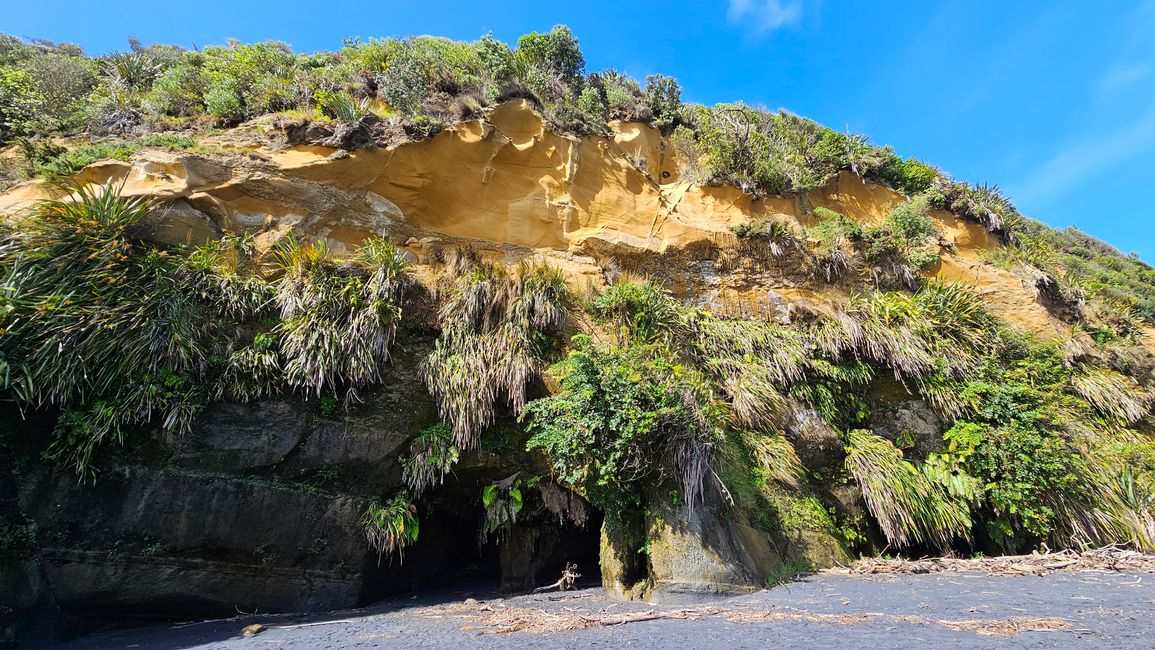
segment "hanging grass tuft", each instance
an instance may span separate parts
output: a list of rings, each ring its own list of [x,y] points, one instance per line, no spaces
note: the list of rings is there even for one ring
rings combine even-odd
[[[437,401],[441,415],[454,431],[454,442],[464,450],[478,445],[481,431],[495,422],[498,404],[505,402],[516,414],[526,405],[526,385],[540,374],[549,335],[559,331],[568,315],[568,292],[561,271],[538,265],[523,265],[513,270],[492,263],[476,261],[461,257],[450,268],[443,292],[444,301],[439,312],[442,333],[422,368],[425,383]]]
[[[1100,413],[1123,425],[1132,425],[1150,414],[1154,400],[1148,389],[1139,385],[1134,379],[1105,368],[1083,365],[1079,365],[1071,379],[1071,390],[1089,403]]]
[[[385,554],[396,554],[403,563],[404,550],[415,543],[419,536],[419,521],[416,507],[409,499],[408,495],[402,492],[382,504],[377,501],[370,502],[362,521],[367,543],[378,552],[378,565]]]
[[[943,548],[956,538],[969,538],[972,523],[969,503],[953,495],[903,458],[902,452],[885,439],[862,430],[854,430],[847,433],[846,468],[860,486],[866,503],[888,541],[896,546],[905,547],[914,544],[928,544]]]
[[[377,238],[367,240],[350,259],[338,261],[332,258],[322,242],[303,244],[290,235],[275,250],[275,258],[283,275],[278,282],[274,301],[282,319],[276,328],[286,381],[318,396],[325,390],[336,392],[340,386],[346,390],[346,400],[354,398],[356,389],[378,381],[396,333],[404,294],[411,281],[404,261],[387,241]]]
[[[411,445],[409,455],[400,459],[402,467],[402,479],[413,493],[415,497],[420,497],[422,493],[428,489],[441,484],[460,458],[460,450],[453,442],[452,430],[444,423],[438,423],[421,432]]]

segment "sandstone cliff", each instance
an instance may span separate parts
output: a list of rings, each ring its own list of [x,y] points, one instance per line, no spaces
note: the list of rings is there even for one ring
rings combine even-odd
[[[499,418],[511,441],[471,451],[429,503],[421,541],[401,562],[383,561],[364,544],[361,521],[368,497],[400,486],[399,458],[420,431],[440,418],[416,371],[432,344],[437,327],[419,320],[403,326],[389,374],[348,411],[320,413],[315,402],[295,394],[245,405],[214,404],[201,413],[189,434],[144,442],[109,458],[94,485],[78,484],[68,470],[39,463],[29,451],[51,425],[48,416],[26,419],[14,410],[3,414],[17,461],[3,468],[0,480],[15,489],[0,505],[36,525],[26,554],[3,565],[3,590],[18,597],[11,607],[89,616],[185,616],[350,607],[381,595],[464,574],[502,576],[506,586],[521,588],[552,578],[558,563],[575,556],[599,565],[605,585],[622,596],[670,598],[761,587],[788,562],[803,559],[813,568],[846,560],[846,541],[808,516],[817,500],[806,501],[770,535],[754,513],[731,509],[718,493],[687,515],[662,496],[637,524],[650,546],[641,560],[622,530],[600,531],[600,512],[580,532],[558,523],[516,531],[499,549],[490,545],[476,556],[479,488],[530,468],[548,474],[539,457],[524,451],[513,412]],[[79,172],[78,180],[122,186],[124,194],[154,198],[163,203],[151,237],[167,245],[198,245],[230,233],[251,233],[263,254],[288,235],[326,242],[337,255],[348,254],[370,235],[395,242],[424,284],[432,288],[447,253],[465,248],[506,266],[534,260],[562,270],[573,289],[601,288],[625,276],[650,276],[687,302],[718,314],[783,317],[838,309],[866,285],[855,277],[824,283],[787,258],[757,257],[734,229],[766,220],[801,228],[817,224],[816,208],[830,209],[862,224],[880,224],[906,196],[844,170],[808,193],[759,198],[727,185],[701,186],[680,178],[667,138],[646,123],[614,122],[612,136],[568,136],[553,132],[528,102],[516,99],[420,141],[384,148],[338,149],[296,142],[268,121],[207,139],[211,154],[144,149],[130,161],[100,161]],[[925,271],[928,276],[973,286],[996,317],[1043,340],[1071,340],[1075,325],[1035,287],[989,260],[1004,243],[983,226],[934,208],[940,261]],[[931,448],[944,427],[937,414],[901,386],[874,385],[868,398],[879,408],[875,430]],[[0,211],[15,221],[53,188],[31,181],[0,195]],[[839,441],[813,438],[795,445],[812,468],[842,467]],[[824,517],[825,502],[864,512],[859,492],[831,484],[813,517]],[[1150,329],[1144,345],[1155,350]]]

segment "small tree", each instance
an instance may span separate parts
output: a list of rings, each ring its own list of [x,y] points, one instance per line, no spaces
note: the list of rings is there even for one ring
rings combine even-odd
[[[567,26],[557,25],[548,33],[533,32],[520,37],[515,56],[529,68],[530,81],[536,90],[555,100],[566,94],[577,95],[582,85],[585,62],[577,40]]]
[[[654,116],[653,122],[655,126],[664,131],[671,129],[679,120],[681,111],[681,90],[676,80],[671,77],[659,74],[647,76],[644,94],[647,103],[653,112]]]
[[[0,143],[7,142],[13,138],[29,134],[33,131],[34,117],[42,104],[42,99],[36,91],[33,78],[26,72],[8,67],[0,67]]]

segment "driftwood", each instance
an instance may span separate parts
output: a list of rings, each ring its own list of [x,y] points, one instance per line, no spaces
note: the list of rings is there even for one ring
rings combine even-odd
[[[1040,576],[1058,572],[1094,571],[1107,572],[1155,572],[1155,555],[1145,554],[1118,546],[1108,546],[1080,552],[1071,550],[1036,553],[1024,555],[969,559],[945,557],[916,559],[900,559],[862,558],[847,568],[830,570],[830,572],[857,575],[890,574],[982,573],[995,576]]]
[[[611,613],[605,610],[595,612],[566,609],[556,612],[518,607],[509,607],[490,612],[474,620],[479,624],[481,634],[508,634],[517,632],[540,633],[572,631],[595,628],[617,626],[639,622],[668,619],[696,619],[719,613],[717,608],[691,608],[675,610],[650,610],[627,613]],[[475,625],[462,629],[478,629]]]
[[[582,576],[576,572],[577,566],[576,564],[567,563],[566,567],[563,571],[559,580],[554,583],[534,589],[532,593],[538,593],[551,590],[568,591],[573,589],[577,578]]]

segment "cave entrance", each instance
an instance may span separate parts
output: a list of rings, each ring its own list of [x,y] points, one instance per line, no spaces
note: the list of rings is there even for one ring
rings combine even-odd
[[[600,585],[600,543],[603,514],[590,507],[584,526],[575,525],[548,512],[539,512],[498,535],[483,536],[485,510],[474,500],[447,497],[430,500],[423,505],[419,540],[400,557],[384,557],[378,567],[376,557],[365,574],[361,597],[363,603],[374,602],[400,593],[443,592],[481,593],[492,592],[523,593],[556,581],[568,563],[578,565],[579,587]]]
[[[502,590],[510,592],[526,592],[555,582],[569,563],[575,565],[580,576],[577,583],[581,587],[600,585],[601,581],[600,568],[600,544],[603,515],[591,509],[585,523],[579,526],[547,514],[539,521],[516,526],[499,542],[489,542],[497,546],[500,568]]]

